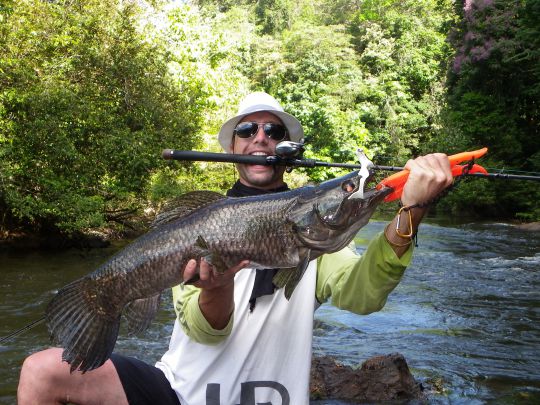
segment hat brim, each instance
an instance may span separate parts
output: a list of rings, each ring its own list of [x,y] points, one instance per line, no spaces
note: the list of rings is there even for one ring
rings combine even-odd
[[[224,151],[229,152],[232,145],[233,133],[236,126],[244,117],[252,113],[265,111],[277,116],[283,123],[287,129],[291,141],[296,142],[300,142],[304,136],[302,125],[295,117],[285,112],[273,110],[267,108],[256,108],[252,110],[236,116],[230,119],[223,124],[219,132],[218,140]]]

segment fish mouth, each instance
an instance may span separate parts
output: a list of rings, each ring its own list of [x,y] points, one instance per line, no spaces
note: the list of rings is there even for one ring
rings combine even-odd
[[[383,185],[383,187],[379,189],[375,188],[370,189],[365,192],[366,199],[367,198],[371,198],[374,196],[380,196],[385,197],[395,190],[391,187],[390,187]]]
[[[368,206],[374,203],[377,203],[384,199],[386,196],[392,193],[394,189],[390,187],[384,185],[378,189],[374,187],[364,191],[363,196],[361,199],[363,201],[362,206]],[[355,200],[350,198],[355,192],[348,196],[348,200]]]
[[[379,189],[375,188],[372,188],[365,191],[363,198],[359,198],[347,199],[347,203],[352,205],[351,217],[362,217],[368,213],[373,213],[378,205],[384,201],[385,197],[393,192],[393,188],[385,186]]]

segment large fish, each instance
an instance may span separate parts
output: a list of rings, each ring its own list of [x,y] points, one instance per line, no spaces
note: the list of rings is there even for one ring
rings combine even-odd
[[[274,279],[275,286],[285,288],[285,295],[289,298],[304,272],[309,262],[325,253],[335,252],[345,247],[368,221],[379,203],[393,190],[389,187],[364,191],[365,177],[353,172],[342,177],[322,183],[318,186],[308,186],[285,192],[252,197],[228,198],[218,193],[201,191],[186,194],[177,200],[173,209],[159,215],[153,229],[123,249],[92,273],[61,288],[47,307],[46,318],[51,338],[64,348],[63,359],[69,363],[72,371],[78,369],[84,372],[101,366],[111,355],[118,335],[121,315],[127,317],[129,331],[140,331],[148,327],[158,308],[160,292],[183,281],[182,270],[190,259],[206,259],[219,270],[223,270],[247,258],[254,268],[280,268]]]

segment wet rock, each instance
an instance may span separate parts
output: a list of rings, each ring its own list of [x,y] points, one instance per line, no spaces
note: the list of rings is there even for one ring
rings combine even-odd
[[[349,401],[354,402],[423,399],[424,397],[422,385],[416,381],[410,372],[405,359],[400,353],[385,355],[373,357],[365,361],[358,370],[338,363],[330,357],[314,358],[312,362],[311,374],[310,395],[313,400],[322,399],[329,399]]]

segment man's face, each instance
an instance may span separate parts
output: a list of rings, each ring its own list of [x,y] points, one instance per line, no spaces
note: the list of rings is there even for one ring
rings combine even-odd
[[[241,183],[245,185],[262,189],[272,189],[284,185],[283,178],[285,167],[276,166],[236,164]],[[276,145],[280,142],[269,138],[264,132],[262,125],[259,125],[257,133],[253,136],[249,138],[241,138],[234,135],[230,150],[231,153],[267,156],[274,155]],[[282,124],[281,120],[276,116],[267,112],[257,112],[246,116],[239,122],[255,122],[260,124],[271,123]]]

